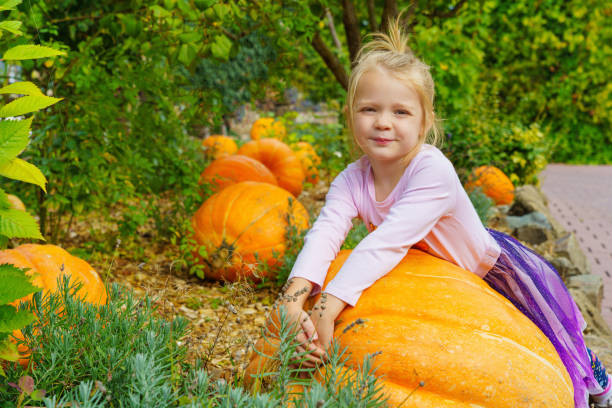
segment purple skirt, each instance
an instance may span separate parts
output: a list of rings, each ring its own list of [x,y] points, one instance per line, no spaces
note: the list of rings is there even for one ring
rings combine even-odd
[[[540,328],[553,344],[570,376],[574,387],[575,408],[588,408],[589,394],[596,394],[604,391],[594,377],[582,332],[586,326],[584,319],[576,304],[555,269],[539,255],[508,235],[489,229],[490,233],[501,248],[501,254],[493,268],[483,278],[490,286],[509,300],[523,313]]]

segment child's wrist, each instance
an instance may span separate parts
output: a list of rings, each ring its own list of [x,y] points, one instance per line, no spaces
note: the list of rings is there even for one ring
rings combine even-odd
[[[286,306],[289,311],[301,310],[305,302],[312,290],[313,284],[305,278],[296,278],[289,279],[281,291],[279,298],[280,304]]]

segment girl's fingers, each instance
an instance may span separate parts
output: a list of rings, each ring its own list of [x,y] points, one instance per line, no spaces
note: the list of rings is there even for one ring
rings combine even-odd
[[[301,327],[306,334],[309,340],[316,340],[318,339],[318,335],[313,322],[310,317],[307,313],[303,312],[300,318]]]

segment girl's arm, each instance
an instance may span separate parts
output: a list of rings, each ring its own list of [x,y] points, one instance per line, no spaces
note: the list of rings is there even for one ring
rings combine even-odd
[[[325,292],[351,305],[355,305],[362,292],[396,266],[405,255],[410,247],[424,238],[432,229],[441,217],[452,214],[456,201],[458,180],[452,164],[441,155],[424,155],[408,175],[409,179],[402,193],[381,224],[358,244],[336,276],[326,287]]]
[[[320,291],[331,263],[335,258],[349,231],[352,227],[352,219],[358,216],[358,210],[352,196],[352,191],[359,188],[355,181],[345,174],[350,170],[345,170],[334,179],[326,196],[326,202],[313,226],[309,231],[304,239],[304,245],[297,258],[288,279],[297,278],[304,278],[312,284],[311,294],[316,294]]]

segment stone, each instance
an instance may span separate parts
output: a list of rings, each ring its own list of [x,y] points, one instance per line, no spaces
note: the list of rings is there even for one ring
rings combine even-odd
[[[536,186],[530,185],[526,185],[515,188],[515,199],[508,211],[508,215],[515,216],[522,216],[530,213],[537,212],[544,214],[552,227],[554,239],[567,233],[561,224],[552,217],[548,209],[548,200],[540,190]]]
[[[584,334],[589,335],[596,336],[609,342],[612,344],[612,332],[606,323],[597,307],[594,305],[582,290],[575,288],[568,288],[569,291],[582,314],[583,318],[587,324]]]
[[[580,272],[580,274],[586,274],[590,273],[590,268],[586,257],[579,245],[578,241],[573,233],[567,233],[555,241],[554,250],[554,256],[559,257],[564,257],[570,261]]]
[[[553,238],[554,234],[552,227],[545,214],[538,212],[533,212],[520,216],[506,216],[506,222],[508,226],[512,231],[512,235],[524,242],[534,245],[536,245]]]
[[[580,275],[570,276],[567,280],[567,288],[574,288],[582,291],[592,303],[596,306],[599,311],[601,310],[603,295],[603,281],[602,277],[594,274],[584,274]]]
[[[551,257],[546,258],[559,274],[566,283],[570,277],[583,274],[583,272],[579,269],[570,261],[566,257],[560,256],[555,256]]]

